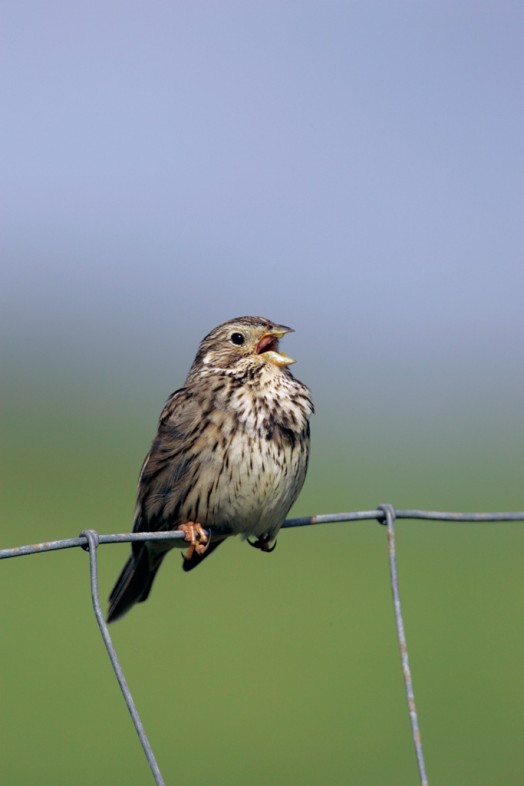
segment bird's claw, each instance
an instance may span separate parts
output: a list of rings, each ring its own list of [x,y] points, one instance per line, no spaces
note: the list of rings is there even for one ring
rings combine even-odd
[[[251,541],[247,539],[248,544],[254,548],[258,549],[266,553],[271,553],[276,547],[277,543],[276,539],[273,543],[274,544],[270,546],[271,540],[267,538],[259,538],[255,541]]]
[[[209,545],[209,538],[207,534],[200,523],[196,522],[188,522],[179,526],[178,529],[184,533],[184,538],[190,545],[188,550],[185,555],[185,559],[190,559],[196,551],[197,554],[203,554],[207,549]]]

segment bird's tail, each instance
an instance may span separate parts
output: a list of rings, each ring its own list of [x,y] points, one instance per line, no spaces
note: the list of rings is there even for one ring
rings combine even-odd
[[[135,603],[145,601],[149,594],[155,576],[166,552],[160,553],[152,561],[149,551],[145,545],[136,553],[131,555],[127,561],[109,597],[109,607],[107,617],[107,623],[112,622],[124,615]]]
[[[185,572],[192,570],[196,567],[218,547],[223,541],[223,540],[216,540],[209,543],[205,551],[200,554],[194,551],[190,558],[184,556],[182,564],[182,567]]]

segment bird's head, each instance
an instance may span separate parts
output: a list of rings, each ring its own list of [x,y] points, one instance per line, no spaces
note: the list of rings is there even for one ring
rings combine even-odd
[[[279,350],[279,341],[286,333],[293,332],[292,328],[277,324],[265,318],[245,316],[224,323],[212,330],[202,341],[193,365],[192,369],[206,367],[227,370],[236,369],[256,369],[268,364],[280,368],[287,367],[295,361]]]

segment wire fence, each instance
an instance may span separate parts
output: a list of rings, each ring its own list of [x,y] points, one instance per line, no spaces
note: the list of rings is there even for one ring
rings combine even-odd
[[[285,520],[282,528],[291,528],[332,523],[344,523],[368,520],[375,520],[386,527],[390,576],[395,620],[400,653],[402,671],[407,701],[413,741],[421,786],[428,786],[428,781],[407,646],[399,588],[396,554],[395,521],[401,519],[460,522],[490,523],[516,521],[524,521],[524,512],[466,513],[431,511],[412,509],[397,509],[391,504],[381,504],[374,510],[318,515]],[[111,638],[101,606],[98,583],[98,566],[97,551],[100,544],[156,540],[184,540],[184,533],[180,531],[142,533],[109,534],[103,535],[91,529],[82,531],[78,537],[0,550],[0,559],[4,559],[57,550],[80,547],[89,552],[90,585],[93,610],[115,674],[156,784],[160,786],[166,785],[146,734]],[[216,530],[208,530],[207,534],[211,539],[221,534]]]

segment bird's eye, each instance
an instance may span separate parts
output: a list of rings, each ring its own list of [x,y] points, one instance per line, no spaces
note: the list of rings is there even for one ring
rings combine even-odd
[[[238,346],[242,345],[245,341],[245,338],[243,334],[238,332],[236,332],[231,335],[230,339],[232,343]]]

